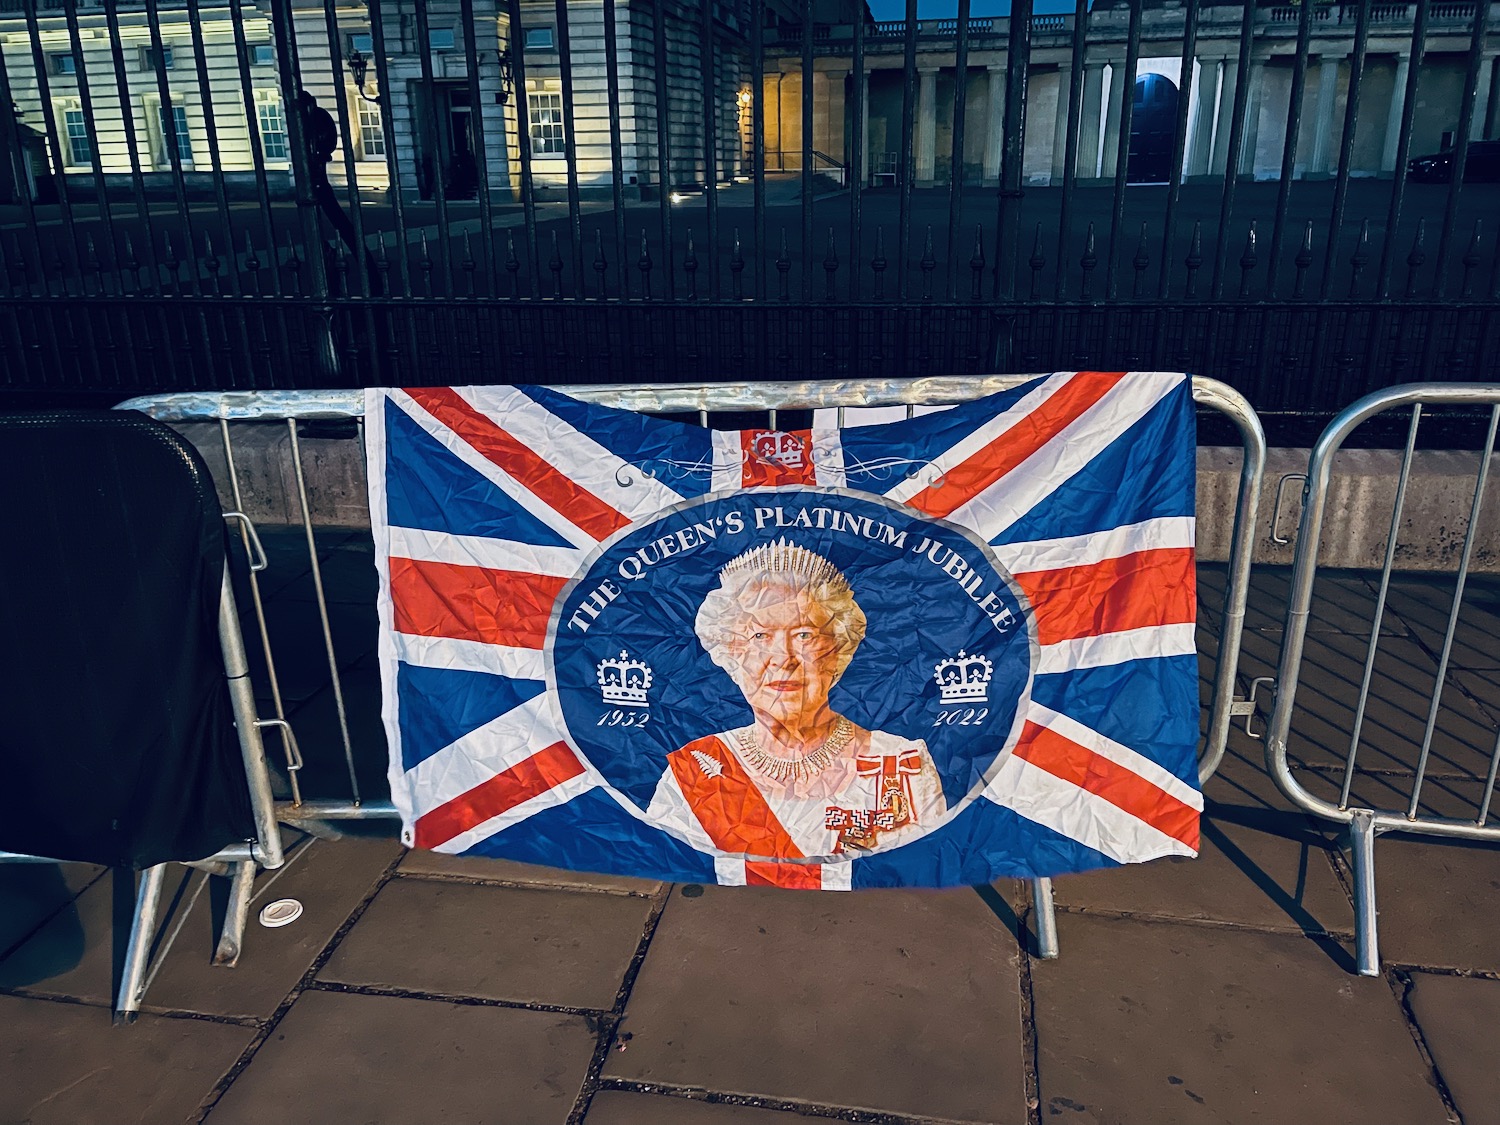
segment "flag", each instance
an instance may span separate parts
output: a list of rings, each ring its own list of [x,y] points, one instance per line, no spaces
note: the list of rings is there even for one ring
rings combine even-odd
[[[408,846],[670,880],[830,889],[983,883],[1197,853],[1199,813],[1194,534],[1195,441],[1190,379],[1175,373],[1062,372],[924,417],[842,429],[717,431],[590,404],[535,386],[367,391],[371,508],[380,578],[380,657],[392,792]]]

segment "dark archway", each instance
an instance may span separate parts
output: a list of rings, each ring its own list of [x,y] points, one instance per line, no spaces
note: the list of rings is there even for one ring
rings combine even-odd
[[[1153,73],[1141,76],[1135,81],[1127,175],[1129,183],[1156,183],[1168,181],[1170,177],[1179,95],[1177,87],[1165,76]]]

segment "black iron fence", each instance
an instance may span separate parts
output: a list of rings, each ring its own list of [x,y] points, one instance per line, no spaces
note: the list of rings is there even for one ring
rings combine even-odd
[[[1092,367],[1183,369],[1228,380],[1265,411],[1329,413],[1369,388],[1411,379],[1496,379],[1500,352],[1500,66],[1490,3],[1114,6],[1041,17],[1017,0],[1010,17],[977,18],[958,0],[957,19],[889,22],[814,22],[811,4],[737,5],[640,0],[374,0],[362,10],[296,0],[13,0],[0,6],[0,103],[18,111],[0,120],[0,383],[10,398],[56,400],[180,389],[348,386],[373,383],[887,376]]]

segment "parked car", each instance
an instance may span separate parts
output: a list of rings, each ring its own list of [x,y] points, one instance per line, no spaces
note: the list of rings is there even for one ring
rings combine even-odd
[[[1468,146],[1464,172],[1464,183],[1485,183],[1500,182],[1500,140],[1472,141]],[[1410,159],[1408,166],[1409,179],[1419,182],[1444,183],[1452,180],[1454,152],[1450,149],[1436,154]]]

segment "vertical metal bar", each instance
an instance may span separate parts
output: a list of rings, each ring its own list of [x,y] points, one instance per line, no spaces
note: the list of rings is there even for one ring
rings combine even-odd
[[[1020,208],[1024,193],[1022,187],[1025,121],[1027,108],[1032,0],[1014,0],[1011,8],[1007,62],[1007,87],[1001,173],[997,207],[995,298],[1008,299],[1014,295],[1016,264],[1019,253]]]
[[[358,186],[358,177],[354,151],[354,134],[349,115],[350,108],[345,89],[342,42],[335,7],[331,0],[324,0],[325,25],[328,42],[330,78],[336,104],[333,115],[338,127],[342,149],[350,216],[356,244],[354,270],[360,278],[359,291],[365,296],[371,296],[371,279],[366,260],[367,249]]]
[[[865,66],[865,12],[859,10],[853,20],[852,85],[853,104],[852,133],[848,148],[848,180],[850,188],[850,260],[848,287],[849,301],[857,301],[860,297],[862,265],[860,259],[860,249],[863,245],[862,234],[862,193],[864,186],[864,168],[867,157],[865,139],[868,110],[866,99],[867,76]],[[765,6],[757,3],[757,12]]]
[[[454,291],[449,233],[451,229],[447,206],[443,164],[449,148],[443,142],[442,123],[438,113],[428,13],[428,0],[414,0],[414,7],[417,37],[417,47],[430,141],[427,152],[431,160],[430,185],[435,203],[438,230],[437,245],[439,265],[442,276],[445,295],[452,296]]]
[[[30,232],[40,269],[42,295],[51,296],[49,276],[44,259],[44,245],[30,192],[23,173],[17,185],[25,227]],[[6,136],[6,151],[18,173],[22,173],[28,159],[16,131],[15,114],[8,112],[0,112],[0,127]],[[10,107],[16,104],[13,98],[3,51],[0,51],[0,106]],[[24,287],[25,294],[30,295],[29,280]],[[124,102],[128,121],[128,100]],[[115,0],[107,0],[111,6],[110,11]],[[146,214],[142,211],[143,223]],[[15,245],[19,246],[19,236]]]
[[[616,0],[603,0],[603,12],[610,139],[613,216],[615,225],[618,293],[621,300],[628,300],[630,295],[627,239],[623,192],[624,171],[623,167],[617,33],[616,28]]]
[[[1059,945],[1057,929],[1055,903],[1052,880],[1047,877],[1036,877],[1031,880],[1033,903],[1033,916],[1038,957],[1049,961],[1059,957]]]
[[[212,162],[212,177],[217,213],[223,228],[224,249],[233,261],[235,241],[221,161],[211,84],[209,78],[201,7],[198,0],[187,0],[188,21],[194,55],[195,73],[203,114],[206,139]],[[231,295],[240,296],[241,288],[238,268],[229,272]],[[191,258],[196,259],[197,252],[195,248]]]
[[[1266,296],[1275,299],[1291,186],[1294,175],[1298,140],[1300,132],[1311,27],[1315,4],[1305,3],[1299,7],[1298,37],[1292,72],[1274,224],[1267,273]]]
[[[1130,9],[1125,60],[1120,75],[1120,109],[1111,215],[1110,246],[1106,269],[1106,294],[1111,301],[1117,296],[1119,257],[1124,236],[1124,216],[1125,190],[1128,180],[1128,156],[1133,114],[1133,94],[1140,49],[1142,4],[1131,4]]]
[[[220,938],[215,950],[213,964],[231,968],[236,964],[243,945],[243,933],[248,920],[251,894],[257,865],[252,861],[243,861],[233,865],[230,894]]]
[[[1076,180],[1087,33],[1090,0],[1076,0],[1073,19],[1070,80],[1068,94],[1068,130],[1065,148],[1065,162],[1062,186],[1055,267],[1054,297],[1060,299],[1064,295],[1066,284],[1066,259]],[[1054,349],[1060,339],[1062,317],[1054,313]]]
[[[1339,809],[1347,809],[1377,651],[1381,626],[1386,605],[1406,493],[1421,413],[1421,402],[1414,405],[1397,486],[1380,584],[1372,624],[1368,649],[1352,726],[1339,803]]]
[[[675,266],[672,231],[669,141],[670,85],[668,77],[666,35],[666,0],[654,0],[652,8],[653,13],[655,105],[657,121],[657,157],[660,218],[664,248],[665,297],[669,301],[675,300]],[[519,5],[519,0],[511,0],[513,6]]]
[[[812,138],[814,109],[813,90],[814,71],[813,64],[812,30],[814,11],[812,0],[804,0],[802,6],[801,48],[801,191],[800,208],[802,235],[800,253],[800,265],[802,280],[802,297],[805,302],[812,299],[813,207],[813,151]]]
[[[912,183],[914,175],[913,133],[914,129],[916,79],[916,40],[918,32],[917,0],[906,0],[904,31],[903,91],[900,160],[898,167],[899,183],[897,271],[897,298],[904,303],[907,295]]]
[[[767,296],[766,240],[765,221],[765,127],[764,20],[765,4],[753,3],[751,60],[754,89],[752,95],[752,147],[753,215],[755,255],[755,295],[757,301],[765,301]],[[862,48],[862,26],[856,26],[856,53]]]
[[[355,768],[340,674],[332,639],[325,592],[322,579],[298,437],[297,420],[290,417],[287,421],[298,495],[325,645],[353,800],[356,805],[362,803]]]
[[[460,0],[460,17],[463,27],[464,53],[470,109],[471,144],[474,151],[479,176],[478,197],[482,269],[491,295],[498,293],[491,184],[480,78],[480,54],[478,48],[479,25],[476,21],[473,0]],[[495,31],[494,21],[486,19],[484,27],[486,36]]]
[[[127,1022],[133,1020],[139,1008],[167,866],[160,864],[148,868],[142,873],[136,899],[136,906],[128,942],[120,989],[115,1006],[115,1020]],[[128,876],[128,869],[116,868],[112,877],[119,879]]]
[[[1340,239],[1352,163],[1352,150],[1356,132],[1369,32],[1369,4],[1357,4],[1356,9],[1355,45],[1350,63],[1350,75],[1346,98],[1346,109],[1341,137],[1334,195],[1330,215],[1323,269],[1319,290],[1319,300],[1326,300],[1331,292],[1337,250]]]
[[[967,86],[969,24],[971,7],[970,0],[959,0],[957,39],[954,74],[954,92],[949,194],[949,216],[946,249],[946,294],[949,301],[955,300],[956,269],[959,252],[959,235],[963,181],[964,132]]]
[[[201,296],[202,286],[196,262],[198,244],[186,195],[181,155],[177,136],[175,106],[165,69],[164,42],[161,31],[157,0],[145,0],[145,4],[153,61],[153,69],[159,101],[158,124],[171,167],[176,205],[184,230],[184,239],[188,246],[187,265],[193,291]]]
[[[1201,87],[1193,80],[1197,66],[1196,45],[1200,0],[1188,0],[1184,12],[1184,36],[1180,67],[1180,81],[1188,95],[1179,97],[1178,114],[1175,129],[1167,197],[1163,217],[1163,229],[1158,278],[1158,300],[1166,301],[1168,294],[1173,256],[1175,218],[1181,190],[1186,136],[1192,89]]]
[[[1497,733],[1496,745],[1491,755],[1491,759],[1481,800],[1476,824],[1482,827],[1487,823],[1489,812],[1492,802],[1496,784],[1497,774],[1500,770],[1500,733]]]
[[[44,131],[53,159],[57,199],[71,251],[71,263],[62,258],[65,265],[70,264],[77,268],[81,287],[83,283],[84,264],[68,187],[66,171],[67,161],[58,131],[47,71],[47,59],[42,47],[36,2],[24,3],[30,44],[44,123]],[[154,11],[154,0],[148,0],[148,11]],[[12,107],[6,106],[3,111],[10,112]]]
[[[717,185],[718,178],[717,123],[718,102],[716,84],[714,9],[718,0],[701,0],[702,40],[699,47],[702,92],[703,131],[710,284],[710,298],[716,301],[720,298],[720,266]]]
[[[328,291],[322,240],[312,188],[309,158],[301,98],[302,89],[291,0],[271,0],[271,24],[275,38],[275,51],[294,179],[295,195],[310,275],[312,296],[324,298]]]
[[[277,245],[263,145],[259,125],[259,111],[255,96],[249,61],[249,49],[241,4],[232,1],[227,5],[230,15],[235,46],[236,62],[260,209],[265,248],[271,263],[272,294],[280,296],[282,291],[281,271],[277,266]],[[289,111],[288,107],[282,106],[283,121]]]
[[[1226,161],[1220,196],[1220,205],[1211,288],[1212,300],[1217,301],[1222,297],[1230,233],[1230,221],[1239,171],[1239,161],[1243,142],[1247,101],[1251,82],[1250,63],[1255,5],[1243,4],[1237,59],[1236,84],[1228,143],[1225,151]]]
[[[1419,76],[1425,51],[1426,28],[1429,0],[1416,0],[1409,63],[1398,136],[1398,142],[1381,254],[1374,292],[1375,299],[1382,300],[1388,296],[1390,277],[1397,251],[1397,236],[1403,203]]]
[[[377,0],[368,6],[370,22],[373,62],[376,69],[381,124],[385,152],[396,249],[403,296],[410,297],[412,292],[405,209],[398,162],[393,111],[394,105],[394,91],[390,84],[383,15],[383,0]],[[384,249],[384,238],[382,234],[380,247]]]
[[[1435,268],[1435,295],[1441,299],[1448,289],[1447,267],[1452,245],[1452,238],[1467,161],[1480,68],[1490,5],[1486,0],[1479,0],[1474,4],[1473,25],[1452,160],[1452,174],[1449,184]],[[1431,332],[1429,342],[1436,335]]]
[[[1455,586],[1455,590],[1431,699],[1411,797],[1406,817],[1415,819],[1445,682],[1464,592],[1491,462],[1495,449],[1497,431],[1500,427],[1500,403],[1492,408],[1488,433],[1482,453],[1471,510]]]
[[[68,28],[70,49],[73,57],[81,110],[87,122],[97,123],[88,77],[77,12],[77,0],[65,0],[64,9]],[[110,259],[115,264],[118,284],[121,292],[125,291],[123,280],[118,274],[119,252],[111,209],[107,197],[99,145],[90,137],[90,164],[94,176],[96,201],[105,239],[109,247]],[[128,105],[122,108],[122,112],[129,112]]]
[[[576,142],[576,117],[574,112],[571,49],[566,0],[555,0],[556,26],[562,108],[564,123],[564,152],[566,168],[569,226],[572,249],[574,288],[574,299],[581,300],[586,298]]]
[[[1371,812],[1367,810],[1355,810],[1349,825],[1352,866],[1355,886],[1356,938],[1356,960],[1358,975],[1375,976],[1379,974],[1378,919],[1376,903],[1376,889],[1373,852],[1376,835]]]

